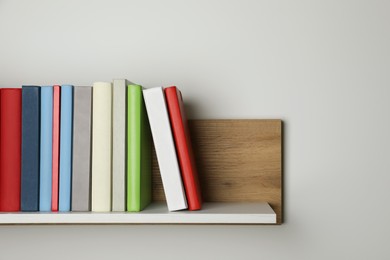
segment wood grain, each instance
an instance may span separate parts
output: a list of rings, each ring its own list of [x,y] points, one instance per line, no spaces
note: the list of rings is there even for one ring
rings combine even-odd
[[[248,202],[261,201],[268,202],[277,214],[277,223],[282,224],[282,120],[190,120],[189,125],[193,147],[197,164],[203,200],[209,202]],[[159,201],[165,200],[158,164],[154,153],[153,162],[153,201]]]

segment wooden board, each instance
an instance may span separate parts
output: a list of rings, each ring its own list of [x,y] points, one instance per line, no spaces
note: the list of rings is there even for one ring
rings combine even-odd
[[[190,120],[189,125],[199,176],[203,199],[207,202],[268,202],[277,215],[277,224],[282,224],[282,120]],[[157,162],[154,154],[153,167],[153,201],[159,201],[165,200]]]

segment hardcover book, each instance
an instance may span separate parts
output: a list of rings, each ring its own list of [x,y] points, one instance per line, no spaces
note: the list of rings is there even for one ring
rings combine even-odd
[[[151,129],[153,139],[162,180],[165,195],[169,211],[173,211],[185,209],[187,208],[187,203],[179,166],[176,154],[175,146],[173,138],[163,89],[162,87],[158,87],[154,88],[143,90],[147,113],[149,118]]]
[[[112,144],[111,140],[112,136],[112,83],[98,82],[93,84],[93,95],[92,118],[92,199],[92,211],[103,212],[111,211],[111,166]]]
[[[52,195],[51,204],[52,202],[51,209],[53,211],[58,211],[58,201],[59,179],[59,144],[60,128],[59,130],[60,124],[60,86],[56,85],[53,88],[53,128],[52,137],[53,135],[52,142]]]
[[[72,180],[71,211],[90,211],[90,196],[91,164],[91,123],[92,87],[82,87],[74,86],[74,102],[73,141]]]
[[[0,211],[4,211],[8,212],[13,211],[20,211],[21,170],[21,113],[22,91],[19,87],[18,89],[5,88],[0,90]]]
[[[39,195],[39,211],[51,211],[52,185],[52,146],[53,114],[53,86],[42,86],[41,89],[41,123],[40,146],[40,182],[39,186],[40,190]]]
[[[41,95],[39,86],[22,86],[22,144],[21,151],[22,149],[21,162],[21,211],[39,211],[39,183],[40,161],[40,105]]]
[[[61,101],[60,124],[60,154],[59,177],[59,201],[58,205],[59,211],[70,211],[71,205],[71,189],[72,167],[72,144],[73,102],[73,86],[69,85],[61,85]]]
[[[175,143],[176,150],[181,172],[181,174],[185,190],[189,210],[197,210],[201,209],[201,193],[200,191],[198,177],[195,160],[193,155],[191,142],[185,114],[183,101],[181,93],[177,87],[173,86],[164,89],[169,115],[172,130]]]
[[[127,109],[127,211],[142,211],[151,201],[151,169],[151,139],[150,128],[145,108],[144,100],[142,94],[142,87],[134,84],[129,84],[127,91],[128,98]]]
[[[126,97],[127,80],[123,79],[113,80],[113,121],[113,139],[112,172],[112,211],[125,211],[126,203],[125,204],[126,198],[125,190],[126,182],[125,156],[126,142]]]

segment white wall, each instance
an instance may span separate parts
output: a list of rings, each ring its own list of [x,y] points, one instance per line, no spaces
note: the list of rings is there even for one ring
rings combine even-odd
[[[304,1],[209,1],[157,1],[69,1],[22,1],[0,0],[0,87],[12,87],[28,84],[71,83],[75,85],[90,85],[95,81],[124,77],[147,86],[176,84],[181,88],[190,107],[191,118],[282,118],[285,123],[285,223],[281,226],[179,226],[159,225],[141,226],[0,226],[0,259],[9,259],[45,255],[51,258],[91,257],[102,259],[113,256],[129,259],[135,257],[195,259],[390,259],[390,206],[390,112],[390,28],[390,1]]]

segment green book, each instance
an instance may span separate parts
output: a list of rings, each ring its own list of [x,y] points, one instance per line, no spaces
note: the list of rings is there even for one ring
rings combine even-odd
[[[127,87],[127,148],[127,211],[137,212],[143,210],[151,201],[152,184],[151,180],[152,166],[152,152],[151,145],[152,145],[150,128],[147,115],[142,93],[142,87],[138,85],[132,85],[132,84]]]

